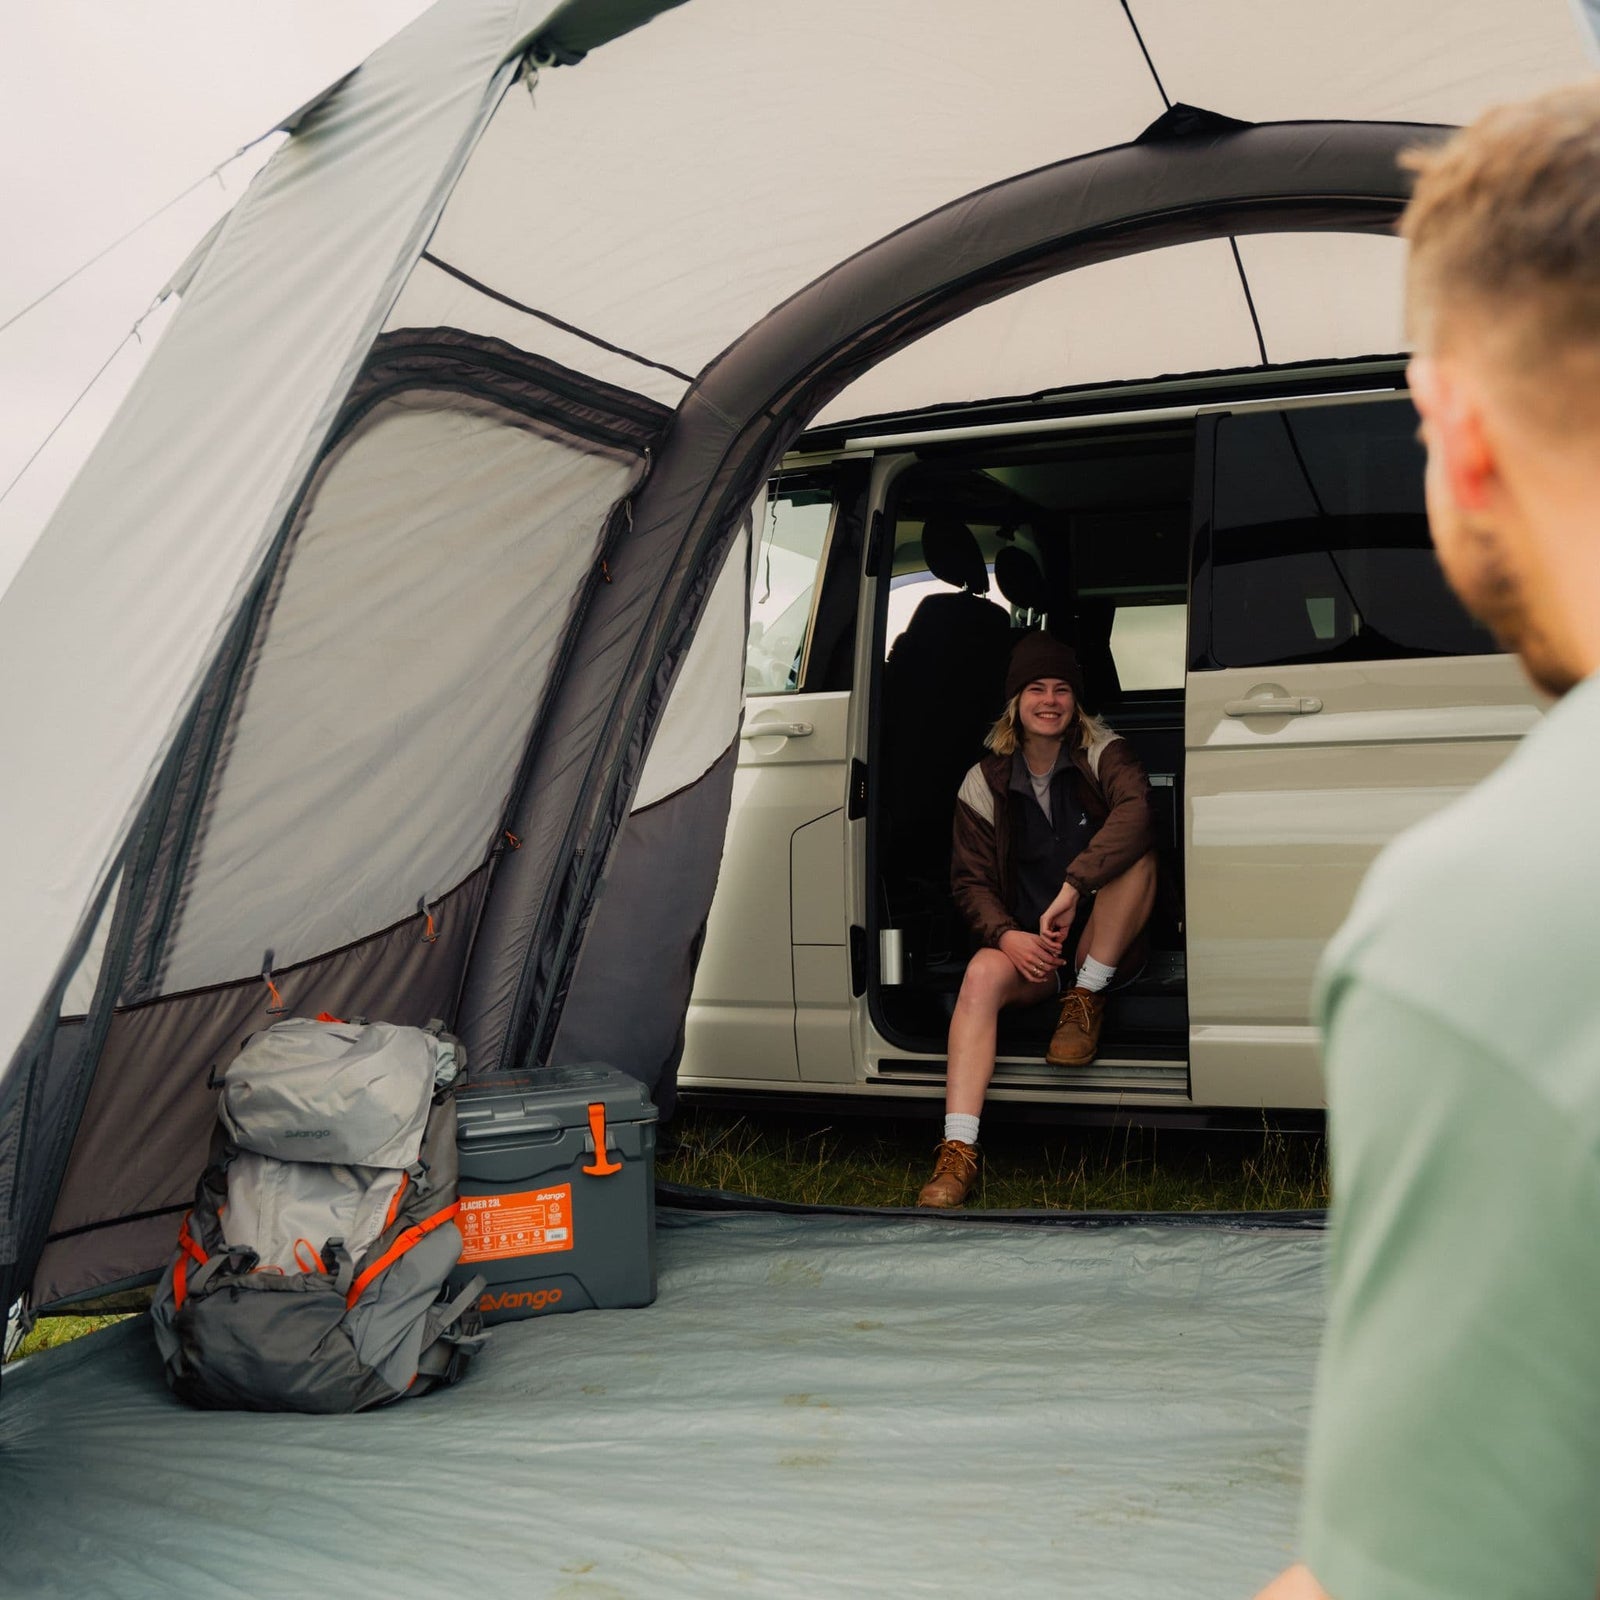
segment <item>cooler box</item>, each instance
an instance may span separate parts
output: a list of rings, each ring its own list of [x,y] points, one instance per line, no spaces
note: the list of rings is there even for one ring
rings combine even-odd
[[[610,1066],[595,1064],[547,1069],[470,1083],[457,1094],[461,1210],[457,1219],[466,1244],[452,1281],[457,1286],[480,1274],[489,1285],[479,1302],[487,1323],[587,1308],[643,1307],[655,1299],[654,1161],[657,1112],[643,1084]]]

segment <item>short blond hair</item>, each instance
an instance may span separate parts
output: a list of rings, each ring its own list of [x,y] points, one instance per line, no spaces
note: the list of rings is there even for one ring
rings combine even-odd
[[[1475,335],[1491,329],[1513,367],[1553,384],[1552,404],[1564,410],[1578,399],[1593,407],[1592,378],[1600,357],[1600,81],[1588,81],[1494,109],[1440,144],[1407,152],[1401,163],[1418,175],[1413,196],[1399,227],[1410,246],[1406,309],[1413,338],[1424,351],[1447,348],[1456,332],[1458,312],[1473,322]]]

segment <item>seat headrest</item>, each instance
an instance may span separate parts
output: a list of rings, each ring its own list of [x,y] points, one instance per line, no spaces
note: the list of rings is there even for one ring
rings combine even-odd
[[[988,570],[976,537],[965,523],[950,517],[932,517],[923,525],[922,548],[928,570],[941,581],[981,596],[988,592]]]
[[[1026,551],[1014,545],[1006,545],[997,550],[994,566],[994,576],[1001,593],[1011,605],[1020,609],[1037,612],[1049,610],[1044,577],[1033,557]]]

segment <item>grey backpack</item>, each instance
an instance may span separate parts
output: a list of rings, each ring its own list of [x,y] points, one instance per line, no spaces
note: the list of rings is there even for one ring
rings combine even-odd
[[[483,1339],[476,1307],[481,1277],[451,1297],[444,1286],[461,1253],[453,1084],[464,1063],[459,1043],[439,1030],[323,1017],[291,1018],[251,1037],[224,1073],[212,1156],[151,1309],[169,1384],[182,1399],[205,1408],[344,1412],[360,1410],[456,1380]]]

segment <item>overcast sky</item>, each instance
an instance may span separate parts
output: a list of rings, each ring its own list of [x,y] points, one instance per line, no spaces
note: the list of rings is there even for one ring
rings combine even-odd
[[[0,323],[353,66],[426,7],[427,0],[36,0],[3,0],[0,11]],[[256,151],[165,215],[44,305],[0,333],[0,491],[4,489],[142,313],[195,242],[240,192],[266,152]],[[0,591],[5,588],[83,455],[139,367],[141,350],[132,344],[0,507]],[[160,317],[143,330],[154,337]]]

